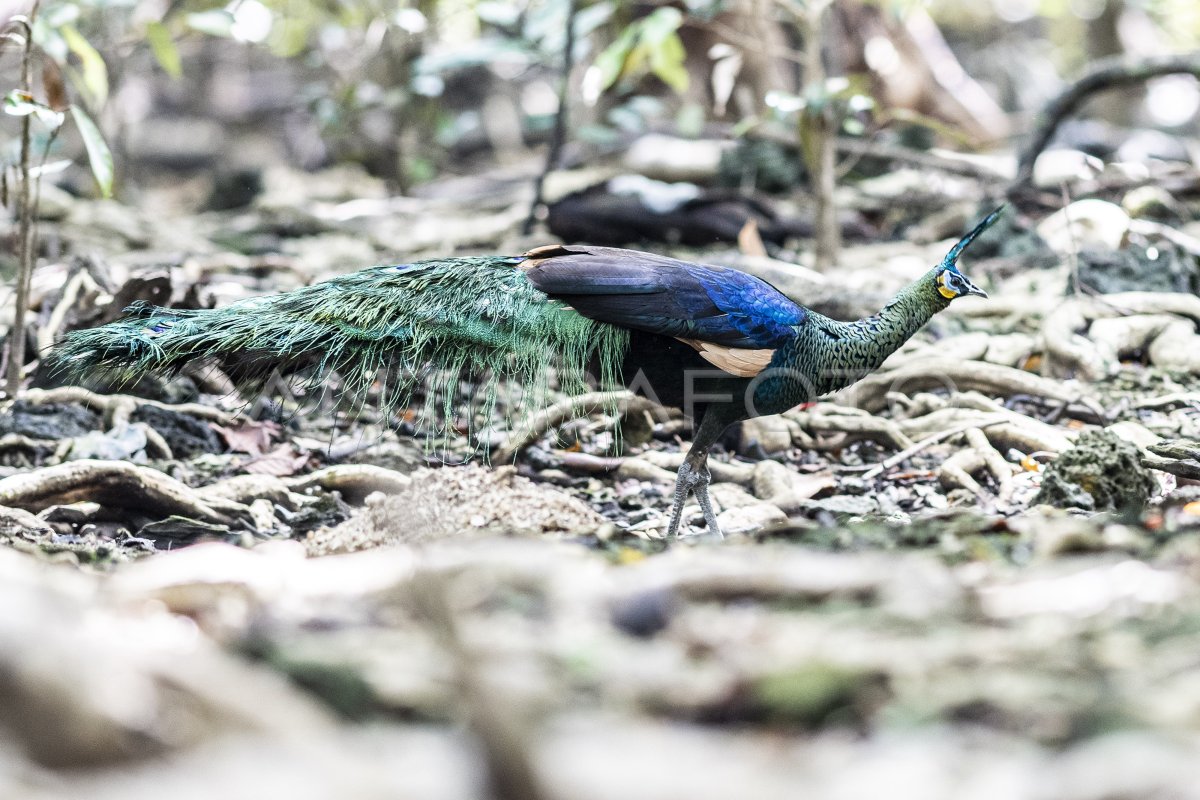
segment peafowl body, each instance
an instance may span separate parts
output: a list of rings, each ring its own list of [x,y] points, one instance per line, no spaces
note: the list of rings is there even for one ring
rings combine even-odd
[[[215,310],[178,311],[138,305],[116,323],[71,333],[48,358],[54,366],[81,376],[103,374],[129,380],[151,371],[169,371],[197,358],[215,360],[249,377],[295,366],[312,366],[309,389],[320,389],[331,372],[340,376],[340,393],[361,398],[386,370],[384,409],[402,407],[430,374],[444,387],[455,386],[465,373],[512,379],[533,387],[544,386],[549,365],[555,364],[563,391],[583,391],[590,371],[605,386],[624,384],[665,405],[680,407],[698,419],[694,441],[678,473],[669,532],[677,535],[687,494],[695,491],[709,530],[720,533],[708,496],[707,452],[730,424],[754,416],[775,414],[850,384],[876,368],[956,296],[985,295],[956,268],[957,256],[1000,215],[997,209],[951,250],[942,262],[907,287],[877,314],[854,322],[839,322],[798,305],[763,281],[738,271],[624,249],[551,245],[514,257],[492,256],[438,259],[405,265],[375,267],[278,295],[250,299]],[[496,394],[488,388],[480,402],[487,411]],[[449,412],[453,393],[443,392]]]

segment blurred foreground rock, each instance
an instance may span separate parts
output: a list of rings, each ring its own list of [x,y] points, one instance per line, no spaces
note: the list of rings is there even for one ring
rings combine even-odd
[[[655,556],[614,542],[605,550],[483,531],[314,558],[298,542],[268,542],[250,550],[213,542],[143,559],[101,576],[0,548],[0,796],[30,798],[246,797],[481,798],[510,758],[527,765],[544,796],[568,798],[792,798],[798,796],[956,798],[999,795],[1008,798],[1200,797],[1195,770],[1200,719],[1200,683],[1191,653],[1200,619],[1200,536],[1183,533],[1151,563],[1100,545],[1089,555],[1060,555],[1020,569],[981,559],[954,565],[914,552],[825,553],[783,542],[677,546]],[[419,523],[391,497],[358,512],[375,522]],[[1079,520],[1101,541],[1116,541],[1100,521]]]

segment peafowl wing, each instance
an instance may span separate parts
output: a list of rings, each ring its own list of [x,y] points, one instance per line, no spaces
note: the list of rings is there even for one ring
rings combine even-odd
[[[775,351],[794,337],[794,327],[805,322],[807,312],[765,281],[733,269],[697,264],[644,252],[606,247],[548,246],[528,252],[521,266],[532,285],[552,299],[565,303],[585,317],[619,327],[678,339],[696,349],[704,359],[735,376],[748,377],[757,374],[769,363]]]

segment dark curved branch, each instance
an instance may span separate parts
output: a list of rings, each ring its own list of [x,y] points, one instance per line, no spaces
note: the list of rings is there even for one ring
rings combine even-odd
[[[544,168],[535,180],[534,195],[528,215],[522,227],[522,233],[527,236],[533,231],[539,209],[544,203],[544,183],[548,174],[558,168],[567,132],[571,75],[574,67],[575,21],[580,4],[579,0],[571,0],[567,13],[564,47],[562,57],[558,104]]]
[[[1085,100],[1095,93],[1115,88],[1144,82],[1152,78],[1170,74],[1190,74],[1200,78],[1200,52],[1190,54],[1134,59],[1120,56],[1097,61],[1077,80],[1048,103],[1038,116],[1037,123],[1029,140],[1019,155],[1017,176],[1009,190],[1010,195],[1028,186],[1032,180],[1034,164],[1051,140],[1060,124],[1068,117],[1078,110]]]

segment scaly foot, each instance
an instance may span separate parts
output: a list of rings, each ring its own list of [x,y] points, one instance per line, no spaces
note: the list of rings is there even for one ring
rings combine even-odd
[[[708,493],[708,486],[711,481],[711,475],[706,465],[695,466],[686,458],[678,470],[671,517],[667,534],[668,538],[678,537],[684,504],[689,494],[694,491],[710,532],[719,538],[723,538]]]

